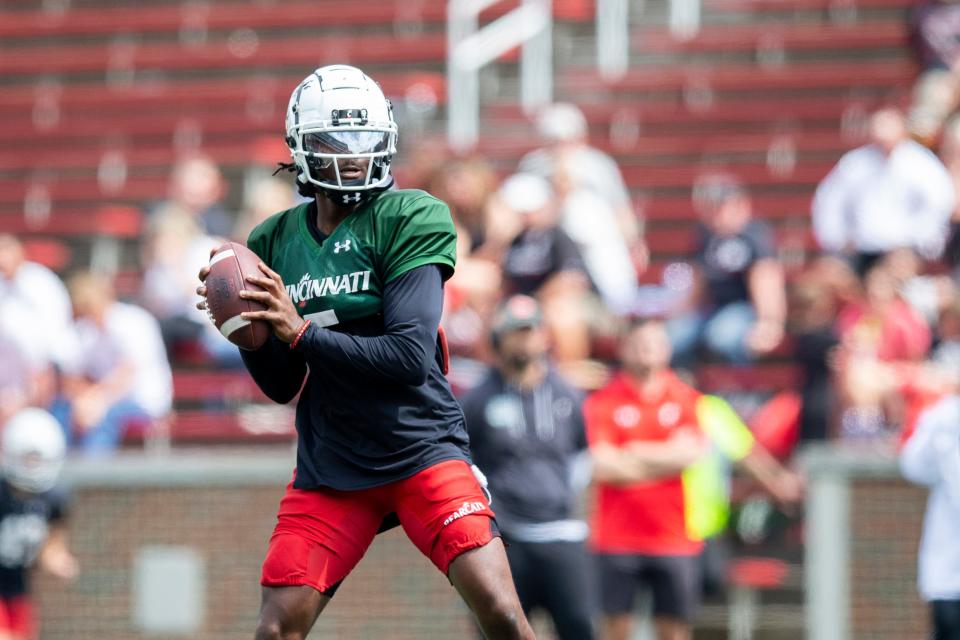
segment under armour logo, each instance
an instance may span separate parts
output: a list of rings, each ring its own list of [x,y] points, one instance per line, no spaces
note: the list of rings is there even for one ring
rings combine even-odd
[[[347,204],[352,201],[355,202],[360,202],[361,198],[361,193],[356,193],[354,194],[343,194],[343,203]]]
[[[335,242],[334,253],[337,254],[342,250],[348,253],[351,249],[351,241],[352,240],[348,239],[343,242],[338,242],[340,241]]]

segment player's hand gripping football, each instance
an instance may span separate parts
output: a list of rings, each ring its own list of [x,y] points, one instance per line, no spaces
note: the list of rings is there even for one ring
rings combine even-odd
[[[268,307],[266,311],[249,312],[241,315],[247,320],[263,319],[270,323],[277,337],[287,343],[292,343],[304,321],[299,315],[288,295],[279,275],[261,262],[258,266],[266,277],[248,276],[247,281],[261,286],[266,290],[262,292],[240,290],[240,296],[246,299],[259,301]],[[206,294],[208,289],[202,284],[195,289],[197,294],[203,298],[196,306],[203,311],[207,310]],[[203,265],[198,274],[199,280],[204,283],[210,272],[210,265]],[[215,247],[211,252],[211,258],[217,250]]]
[[[241,313],[241,317],[247,320],[265,320],[272,325],[275,335],[285,343],[292,343],[301,327],[305,321],[299,315],[287,292],[280,275],[261,262],[257,265],[264,276],[247,276],[245,281],[261,286],[265,291],[241,290],[239,294],[241,298],[257,301],[268,307],[263,311],[253,311]]]

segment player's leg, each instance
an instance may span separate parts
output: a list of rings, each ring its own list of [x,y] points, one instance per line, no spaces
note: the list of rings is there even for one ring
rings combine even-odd
[[[285,587],[263,587],[261,607],[255,636],[255,640],[298,640],[305,637],[332,596],[322,594],[311,586],[302,585]]]
[[[735,302],[726,305],[715,312],[707,322],[703,329],[703,337],[704,341],[711,351],[720,355],[732,363],[745,364],[750,362],[755,357],[746,341],[756,318],[756,313],[749,302]]]
[[[36,617],[32,601],[28,594],[3,599],[0,616],[0,640],[37,640],[37,630]]]
[[[538,572],[539,568],[535,554],[535,545],[521,542],[510,542],[505,545],[508,562],[518,597],[525,614],[529,615],[532,609],[542,605],[542,581]]]
[[[701,591],[699,572],[700,568],[698,556],[657,556],[647,558],[645,574],[653,595],[653,613],[658,640],[689,640],[692,636],[692,625],[699,603]]]
[[[931,602],[931,610],[933,619],[934,629],[932,640],[960,640],[960,601],[954,600],[939,600]]]
[[[447,574],[451,582],[474,614],[487,640],[533,640],[535,636],[527,620],[515,590],[502,540],[498,536],[485,545],[461,553],[451,563]]]
[[[601,623],[601,636],[602,640],[630,640],[633,627],[633,614],[629,612],[621,614],[611,615],[604,614]]]
[[[551,542],[532,545],[537,547],[537,570],[544,584],[546,607],[552,617],[559,640],[592,640],[595,636],[593,625],[593,592],[589,559],[583,544],[579,542]]]
[[[280,505],[277,524],[271,539],[262,571],[261,584],[263,588],[261,609],[255,636],[257,640],[303,640],[339,585],[359,561],[374,538],[385,512],[375,490],[344,492],[329,490],[298,490],[289,485]]]
[[[638,558],[632,555],[620,554],[595,554],[596,573],[599,585],[601,617],[601,640],[630,640],[633,624],[633,606],[636,596],[637,586]]]
[[[468,465],[459,459],[436,464],[393,486],[392,506],[409,538],[451,581],[473,612],[485,636],[490,640],[534,638],[518,599],[504,549],[487,496]]]

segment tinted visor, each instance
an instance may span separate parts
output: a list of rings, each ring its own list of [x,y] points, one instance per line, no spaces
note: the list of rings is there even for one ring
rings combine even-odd
[[[309,153],[326,154],[341,154],[350,155],[374,153],[388,151],[390,133],[379,131],[340,131],[338,132],[328,132],[306,133],[303,138],[303,150]]]

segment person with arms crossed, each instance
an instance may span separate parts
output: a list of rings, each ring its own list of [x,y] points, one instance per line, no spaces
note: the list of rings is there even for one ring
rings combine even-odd
[[[625,334],[620,353],[623,369],[611,383],[587,398],[584,411],[597,491],[591,522],[591,546],[596,558],[602,614],[602,637],[606,640],[626,640],[631,637],[632,611],[638,586],[652,590],[654,622],[659,640],[689,640],[700,593],[699,557],[703,544],[688,532],[683,472],[707,453],[707,440],[697,424],[696,402],[699,394],[668,369],[671,351],[665,328],[660,320],[642,320],[633,324]]]
[[[296,472],[282,500],[262,572],[263,599],[256,635],[257,640],[302,639],[383,526],[397,520],[411,540],[448,578],[474,613],[486,637],[493,639],[529,639],[534,637],[517,598],[503,545],[484,489],[473,472],[462,411],[444,377],[445,351],[439,328],[444,282],[454,271],[456,237],[448,206],[423,191],[395,190],[389,167],[396,149],[397,129],[389,103],[376,83],[354,66],[334,65],[318,69],[293,90],[285,121],[288,142],[300,192],[314,199],[270,218],[253,230],[247,244],[263,261],[260,275],[246,278],[265,291],[244,290],[240,296],[265,304],[267,310],[243,313],[245,320],[267,320],[274,334],[260,350],[242,352],[244,362],[257,384],[274,401],[285,403],[301,392],[297,407],[298,450]]]
[[[480,384],[462,400],[475,462],[487,477],[505,540],[509,543],[507,554],[520,600],[526,613],[541,607],[549,613],[560,640],[589,640],[593,639],[590,567],[584,544],[587,534],[587,524],[575,517],[576,498],[588,479],[589,465],[581,407],[582,395],[563,381],[551,367],[548,355],[549,339],[537,302],[531,297],[516,294],[506,301],[495,316],[491,332],[496,361]]]

